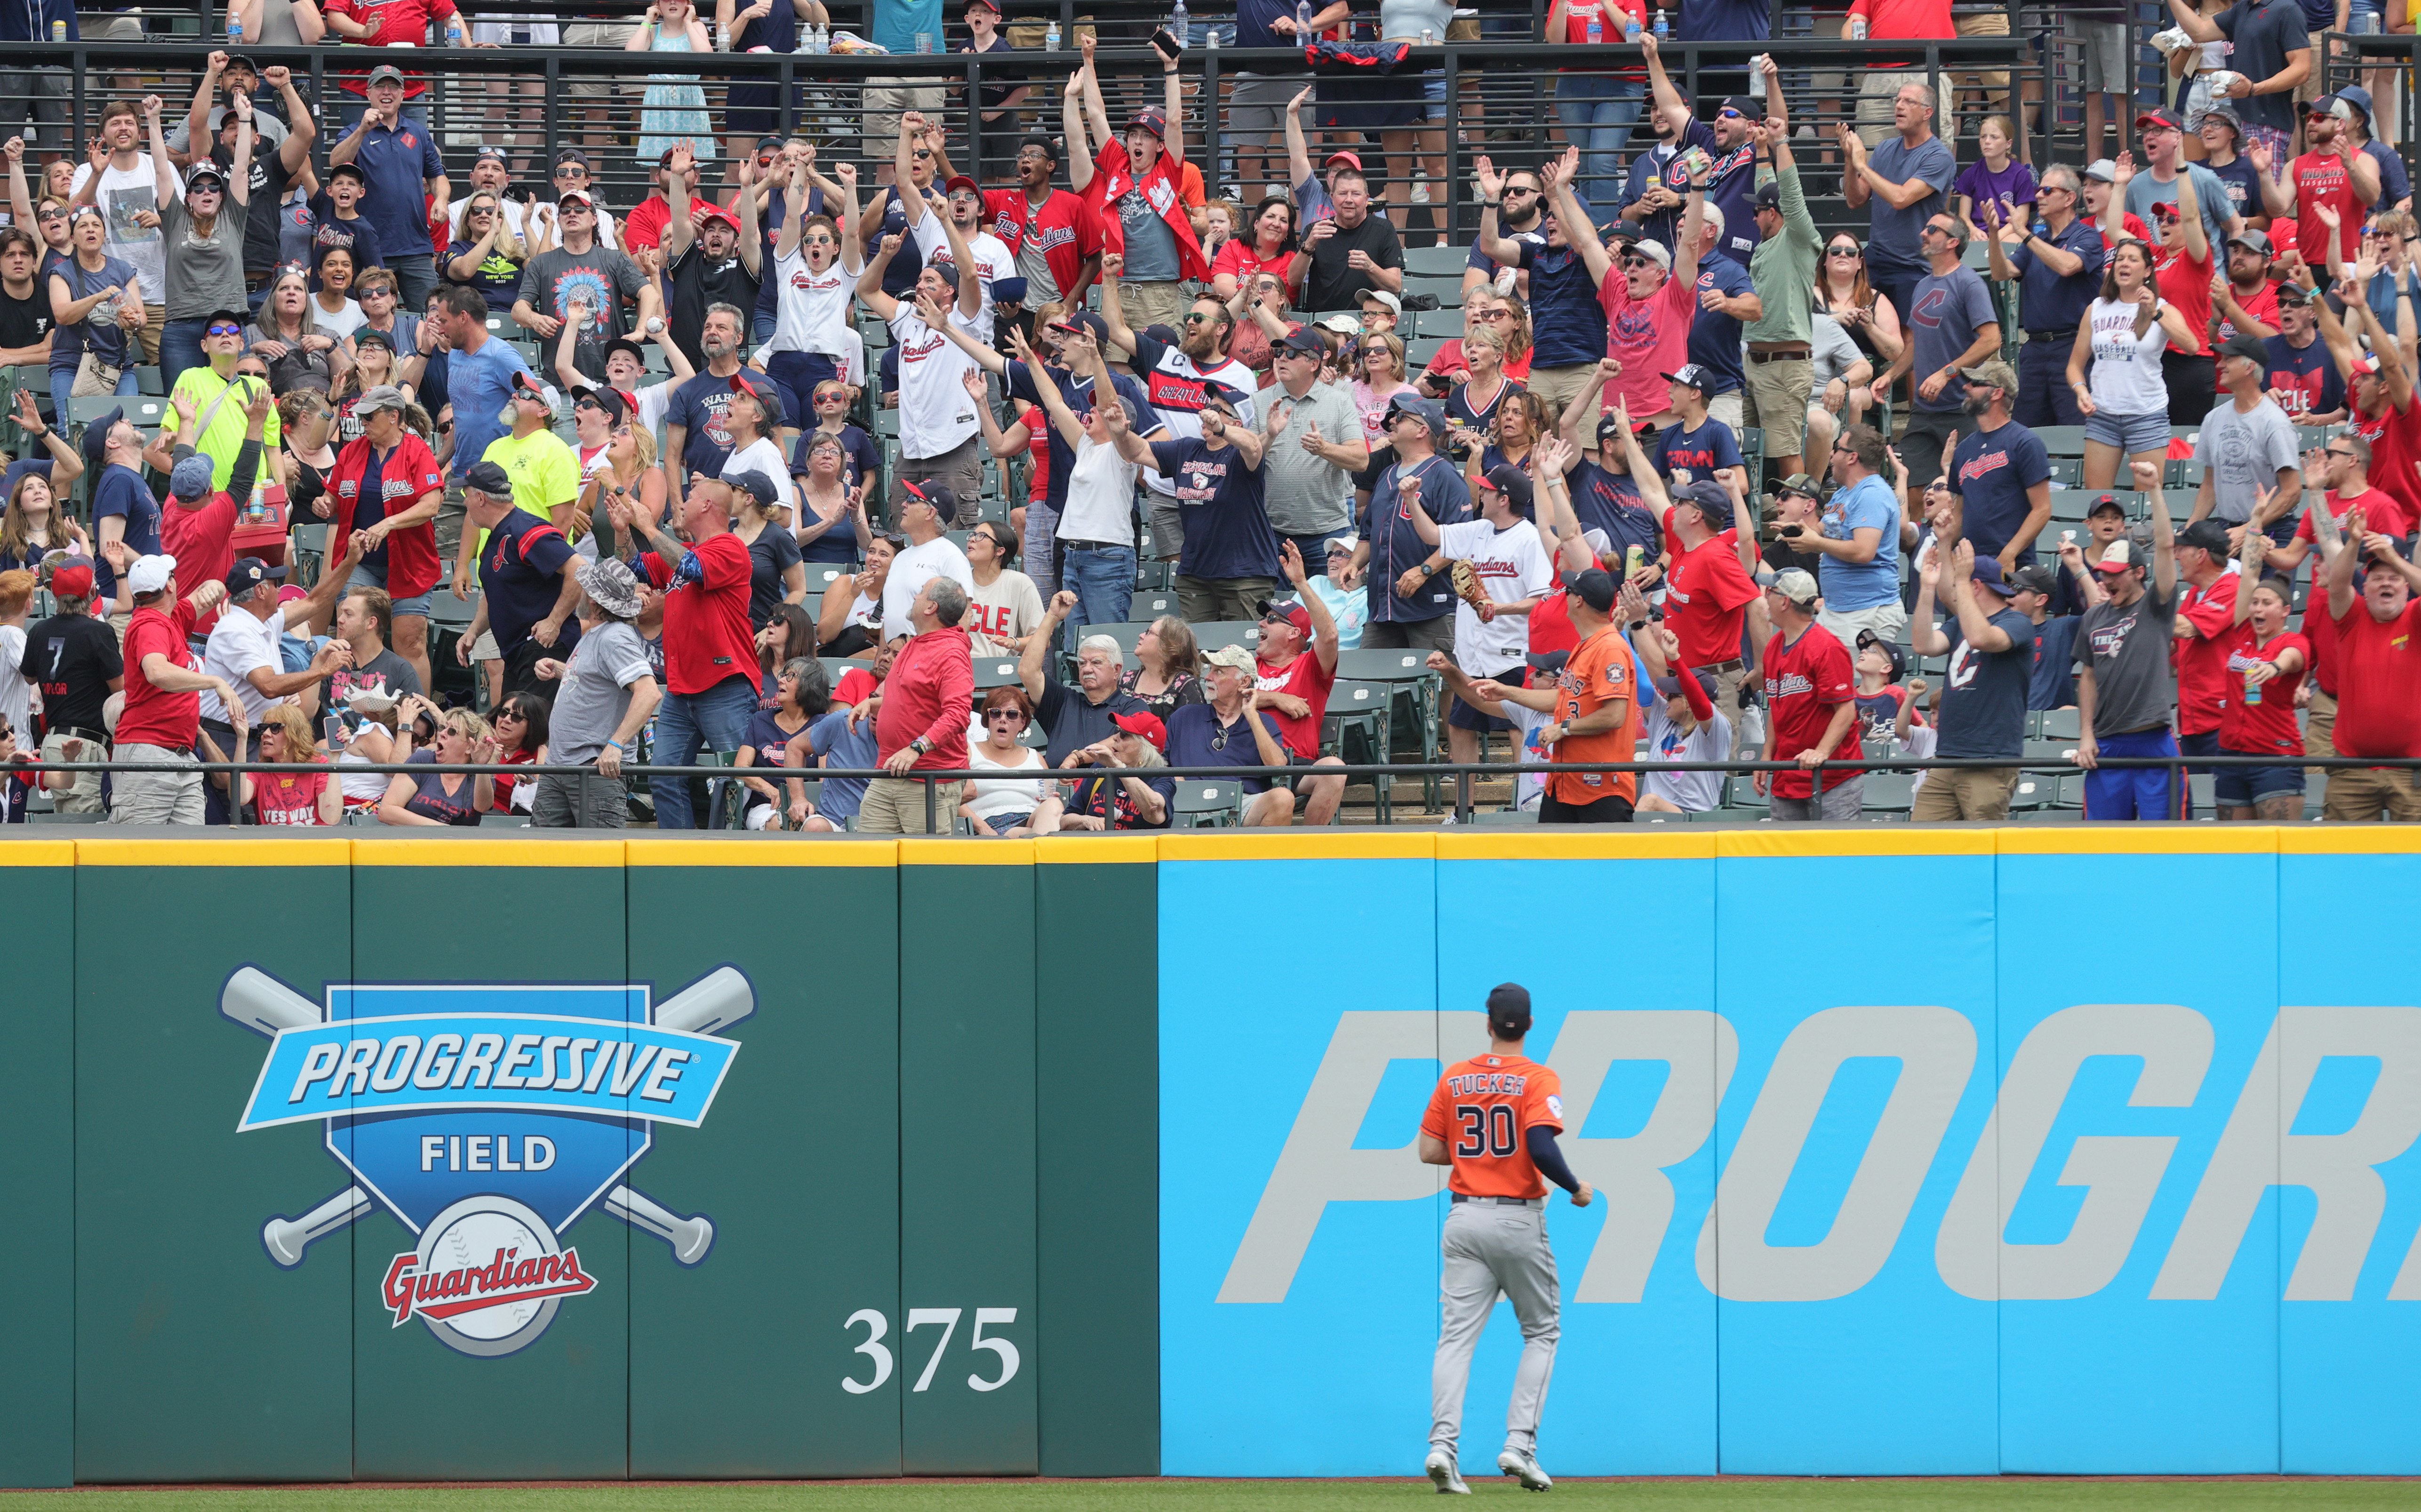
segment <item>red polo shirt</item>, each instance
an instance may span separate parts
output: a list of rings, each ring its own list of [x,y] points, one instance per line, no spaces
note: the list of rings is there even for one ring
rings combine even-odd
[[[968,765],[967,734],[972,706],[973,682],[971,644],[963,627],[942,627],[913,636],[901,650],[883,686],[883,697],[876,718],[879,759],[886,761],[922,736],[930,747],[914,762],[914,768],[927,770],[965,770]]]

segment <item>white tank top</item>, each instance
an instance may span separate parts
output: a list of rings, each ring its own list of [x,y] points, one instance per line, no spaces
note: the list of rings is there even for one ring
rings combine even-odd
[[[857,338],[850,320],[857,278],[845,271],[837,257],[820,275],[811,272],[804,253],[795,249],[789,256],[777,257],[778,297],[776,327],[769,350],[775,351],[819,352],[840,360],[851,351]]]
[[[2167,412],[2168,400],[2161,361],[2169,342],[2167,332],[2157,321],[2139,338],[2134,333],[2138,304],[2096,299],[2085,316],[2091,332],[2092,361],[2088,388],[2098,409],[2118,416]]]

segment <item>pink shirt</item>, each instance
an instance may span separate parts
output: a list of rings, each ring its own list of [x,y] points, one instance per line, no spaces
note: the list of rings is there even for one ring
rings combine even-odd
[[[1695,289],[1681,280],[1668,276],[1662,287],[1643,301],[1632,298],[1626,274],[1617,267],[1609,270],[1599,290],[1600,302],[1608,318],[1608,353],[1624,365],[1616,386],[1635,419],[1663,413],[1670,406],[1669,383],[1660,375],[1678,370],[1687,360],[1688,338],[1695,305]]]

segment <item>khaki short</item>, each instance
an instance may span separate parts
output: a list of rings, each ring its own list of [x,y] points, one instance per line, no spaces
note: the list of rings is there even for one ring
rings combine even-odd
[[[1804,456],[1806,413],[1813,376],[1813,362],[1804,357],[1795,360],[1766,362],[1746,361],[1742,371],[1745,379],[1743,414],[1745,423],[1764,430],[1764,453],[1767,458],[1798,455]]]
[[[1533,369],[1528,387],[1545,405],[1551,421],[1559,421],[1562,414],[1594,380],[1597,370],[1593,365],[1572,365]],[[1594,428],[1585,428],[1583,441],[1593,440]]]
[[[2010,34],[2007,15],[2002,12],[1954,16],[1954,29],[1959,37],[2006,37]],[[1955,87],[1965,89],[1981,88],[1996,100],[2007,101],[2011,76],[2007,70],[1963,72],[1948,76]]]
[[[946,92],[942,86],[906,78],[869,78],[863,95],[864,158],[876,163],[888,163],[895,159],[901,114],[912,109],[933,117],[944,109]]]
[[[1445,40],[1459,42],[1482,40],[1482,36],[1477,17],[1462,17],[1452,21],[1445,34]]]
[[[1994,769],[1940,769],[1929,772],[1913,797],[1911,822],[1997,822],[2007,818],[2020,772],[2018,768]]]
[[[2414,790],[2410,771],[2398,769],[2331,769],[2323,801],[2323,818],[2342,822],[2378,822],[2383,808],[2388,819],[2400,822],[2421,821],[2421,794]]]
[[[1181,281],[1147,281],[1121,279],[1118,289],[1122,309],[1130,329],[1140,331],[1149,324],[1164,323],[1182,332],[1182,322],[1195,301]]]
[[[2329,55],[2325,43],[2326,32],[2313,29],[2307,33],[2310,55],[2310,69],[2304,81],[2297,86],[2293,97],[2298,106],[2312,101],[2323,93],[2324,64]]]
[[[637,28],[637,23],[586,22],[567,24],[563,30],[563,44],[568,48],[620,51]],[[594,76],[576,76],[564,80],[563,88],[567,99],[611,100],[619,95],[637,95],[644,92],[644,85]]]

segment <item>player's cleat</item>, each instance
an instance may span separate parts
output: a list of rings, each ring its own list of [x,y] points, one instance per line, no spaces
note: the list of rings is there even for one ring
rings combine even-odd
[[[1426,1472],[1440,1494],[1470,1494],[1469,1488],[1460,1474],[1455,1457],[1445,1449],[1433,1449],[1426,1459]]]
[[[1497,1463],[1502,1473],[1517,1478],[1523,1489],[1542,1492],[1552,1489],[1553,1481],[1540,1467],[1530,1451],[1508,1445],[1499,1456]]]

